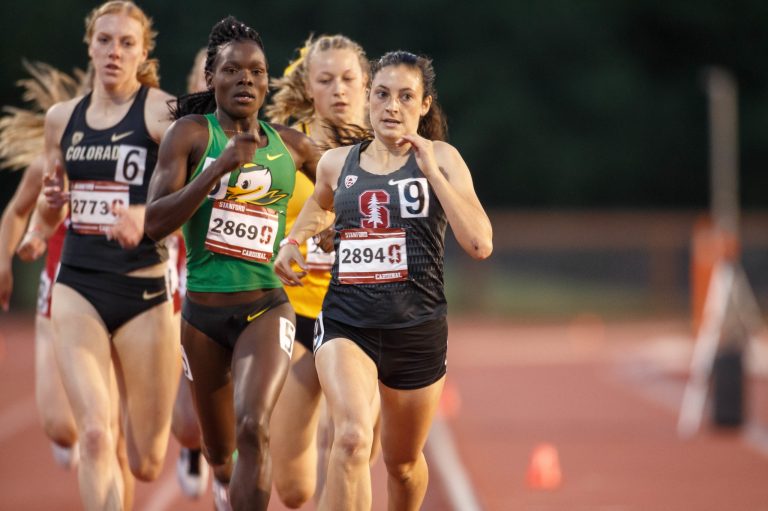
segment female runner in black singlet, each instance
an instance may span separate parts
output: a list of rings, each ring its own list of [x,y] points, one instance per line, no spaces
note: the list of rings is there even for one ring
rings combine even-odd
[[[150,19],[131,1],[110,1],[94,9],[87,18],[85,40],[94,74],[93,90],[90,94],[54,105],[46,114],[44,192],[48,205],[43,217],[52,226],[62,221],[69,205],[71,222],[65,238],[59,275],[53,291],[52,308],[56,355],[61,370],[64,386],[75,416],[80,444],[79,486],[85,509],[122,509],[124,489],[114,448],[117,433],[109,419],[117,396],[109,391],[110,366],[115,365],[130,470],[139,480],[150,481],[159,475],[166,451],[173,403],[180,371],[179,347],[172,334],[172,313],[165,281],[165,248],[143,235],[143,219],[148,183],[153,172],[159,140],[170,122],[168,102],[172,97],[157,88],[157,62],[148,58],[155,36]]]
[[[475,259],[486,259],[492,251],[492,227],[475,193],[470,172],[456,148],[442,141],[445,125],[435,100],[434,71],[428,59],[401,51],[388,53],[373,65],[369,104],[374,140],[326,151],[319,164],[314,195],[307,201],[276,259],[275,270],[286,285],[301,285],[300,275],[291,268],[294,262],[306,268],[297,246],[324,227],[327,211],[335,211],[336,254],[331,281],[315,331],[315,360],[320,382],[330,408],[335,430],[326,483],[318,509],[371,509],[371,488],[368,461],[372,440],[371,405],[379,388],[382,421],[381,444],[388,475],[389,509],[418,510],[427,490],[427,467],[422,451],[444,382],[447,345],[446,303],[443,288],[444,233],[448,223],[461,247]]]

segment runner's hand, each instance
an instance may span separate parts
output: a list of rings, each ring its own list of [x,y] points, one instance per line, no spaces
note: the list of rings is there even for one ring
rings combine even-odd
[[[238,133],[229,140],[220,156],[216,159],[222,163],[222,174],[232,171],[253,160],[255,153],[258,148],[259,139],[255,133]]]
[[[303,286],[301,280],[307,273],[307,266],[297,246],[291,243],[285,245],[280,249],[276,258],[274,266],[275,272],[285,286]],[[294,264],[301,269],[297,272],[294,268]]]
[[[60,161],[57,160],[50,172],[43,176],[43,193],[49,207],[53,209],[60,209],[69,203],[70,193],[64,189],[64,169]]]
[[[434,151],[434,145],[432,141],[424,138],[416,134],[409,134],[404,136],[397,141],[397,145],[401,146],[407,143],[410,143],[414,151],[417,164],[427,178],[440,171]]]
[[[33,230],[27,230],[24,235],[16,251],[16,253],[22,261],[28,262],[36,260],[44,254],[47,248],[47,242],[43,237],[40,232]]]
[[[113,212],[117,218],[115,222],[106,232],[107,239],[116,239],[122,248],[128,249],[135,248],[144,236],[144,225],[145,207],[142,205],[135,205],[126,207],[121,204],[116,204],[113,209]]]

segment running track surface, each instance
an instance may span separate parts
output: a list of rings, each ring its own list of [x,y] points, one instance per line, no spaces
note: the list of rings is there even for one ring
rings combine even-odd
[[[760,349],[752,358],[761,373],[750,378],[748,389],[750,426],[734,430],[717,429],[706,415],[700,433],[691,440],[679,440],[674,429],[693,344],[685,320],[661,320],[604,324],[599,318],[587,316],[562,324],[525,324],[476,318],[451,321],[447,387],[439,420],[443,434],[432,436],[427,450],[431,479],[424,509],[569,511],[722,510],[768,510],[768,444],[766,438],[768,388]],[[32,317],[3,315],[0,324],[0,510],[80,510],[75,474],[56,467],[39,425],[34,404]],[[171,440],[164,471],[156,483],[137,483],[135,510],[149,511],[213,509],[210,491],[198,501],[185,500],[176,486],[174,466],[179,446]],[[525,483],[533,449],[543,441],[557,448],[563,480],[560,486],[551,490],[532,488]],[[373,468],[374,510],[385,510],[385,474],[381,461]],[[282,510],[274,493],[270,509]],[[444,454],[456,451],[453,463],[446,462]]]

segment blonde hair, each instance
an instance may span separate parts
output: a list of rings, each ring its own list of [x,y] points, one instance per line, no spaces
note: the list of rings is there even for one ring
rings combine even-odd
[[[309,63],[314,55],[320,52],[334,49],[349,49],[356,53],[366,82],[370,74],[370,65],[366,55],[361,46],[344,35],[323,35],[314,40],[312,35],[306,40],[297,57],[286,67],[283,77],[272,80],[271,88],[276,91],[272,97],[272,101],[265,109],[265,114],[270,121],[285,124],[290,122],[301,123],[309,122],[315,113],[313,101],[307,94],[308,71]]]
[[[75,69],[72,77],[45,63],[23,61],[23,65],[32,77],[16,81],[17,85],[24,89],[21,99],[32,104],[28,109],[7,106],[2,109],[5,114],[0,120],[0,166],[13,170],[24,169],[44,151],[44,120],[46,111],[54,104],[71,99],[84,93],[92,87],[92,72]]]
[[[124,14],[137,21],[141,24],[143,32],[143,46],[147,51],[148,56],[154,50],[157,33],[152,27],[152,19],[145,14],[143,10],[131,1],[123,0],[111,0],[93,9],[85,19],[86,30],[84,38],[84,42],[89,45],[94,34],[96,20],[104,15],[115,14]],[[140,83],[149,87],[159,87],[159,64],[157,59],[147,59],[139,67],[137,71],[137,78]]]

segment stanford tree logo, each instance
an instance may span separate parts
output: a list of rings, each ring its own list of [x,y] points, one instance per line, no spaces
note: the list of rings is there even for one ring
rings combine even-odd
[[[368,190],[359,195],[359,208],[362,215],[361,224],[361,228],[388,228],[390,225],[390,213],[386,205],[390,203],[390,196],[385,190]]]

